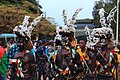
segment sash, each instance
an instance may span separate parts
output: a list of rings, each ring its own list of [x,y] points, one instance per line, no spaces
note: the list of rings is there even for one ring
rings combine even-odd
[[[89,60],[89,56],[87,55],[86,51],[82,52],[80,47],[77,51],[78,52],[80,56],[80,60],[82,61],[85,60]]]

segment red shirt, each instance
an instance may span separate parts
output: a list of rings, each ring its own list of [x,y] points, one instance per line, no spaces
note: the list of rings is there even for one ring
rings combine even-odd
[[[3,49],[0,45],[0,60],[4,54],[5,51],[4,48]]]

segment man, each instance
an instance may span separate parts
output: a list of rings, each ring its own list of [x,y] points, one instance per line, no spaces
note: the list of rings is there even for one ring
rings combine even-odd
[[[6,48],[6,44],[1,41],[0,44],[0,80],[7,80],[6,73],[7,75],[7,56],[8,56]]]
[[[89,60],[89,57],[86,52],[87,48],[86,47],[86,40],[87,39],[83,38],[79,40],[79,45],[78,46],[77,53],[79,54],[80,58],[78,58],[82,61],[85,60]],[[83,58],[84,58],[84,59],[83,60]]]
[[[31,40],[27,41],[26,42],[23,38],[19,38],[19,42],[18,40],[17,44],[19,48],[19,52],[14,56],[14,60],[12,64],[12,68],[11,77],[12,80],[20,80],[18,79],[23,80],[36,80],[35,75],[36,75],[35,66],[36,68],[34,57],[30,52],[31,48],[32,50],[32,45]]]
[[[11,48],[10,49],[10,51],[8,53],[8,60],[7,65],[8,71],[10,69],[11,65],[9,61],[11,60],[9,59],[12,59],[14,55],[18,53],[18,47],[16,43],[15,43],[13,39],[10,39],[8,43],[7,42],[7,47]]]
[[[39,80],[46,80],[47,74],[47,66],[48,58],[46,54],[45,55],[45,51],[46,41],[44,40],[43,39],[41,43],[40,41],[39,47],[37,48],[36,55],[38,67],[38,70],[39,74],[38,72],[39,76]]]
[[[85,72],[84,69],[85,71],[84,67],[89,65],[86,64],[87,59],[88,61],[89,59],[89,58],[86,52],[86,39],[85,38],[81,38],[79,41],[76,52],[74,60],[74,62],[76,66],[76,73],[81,75],[79,77],[81,80],[83,76],[83,73]]]
[[[4,54],[3,43],[4,42],[0,41],[0,60]]]
[[[120,43],[118,43],[118,44],[114,51],[115,51],[115,52],[117,56],[117,63],[116,61],[117,67],[117,77],[116,75],[117,79],[118,80],[120,80]]]

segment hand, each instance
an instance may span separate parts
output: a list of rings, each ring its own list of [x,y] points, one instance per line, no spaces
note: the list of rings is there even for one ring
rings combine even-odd
[[[9,68],[6,75],[8,80],[10,80],[10,74],[11,76],[10,71],[10,70]]]

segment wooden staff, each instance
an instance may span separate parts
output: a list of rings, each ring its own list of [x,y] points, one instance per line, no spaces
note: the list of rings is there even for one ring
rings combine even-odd
[[[79,57],[83,60],[81,61],[84,61],[85,64],[91,75],[92,73],[92,72],[89,67],[86,61],[83,56],[81,56]]]

